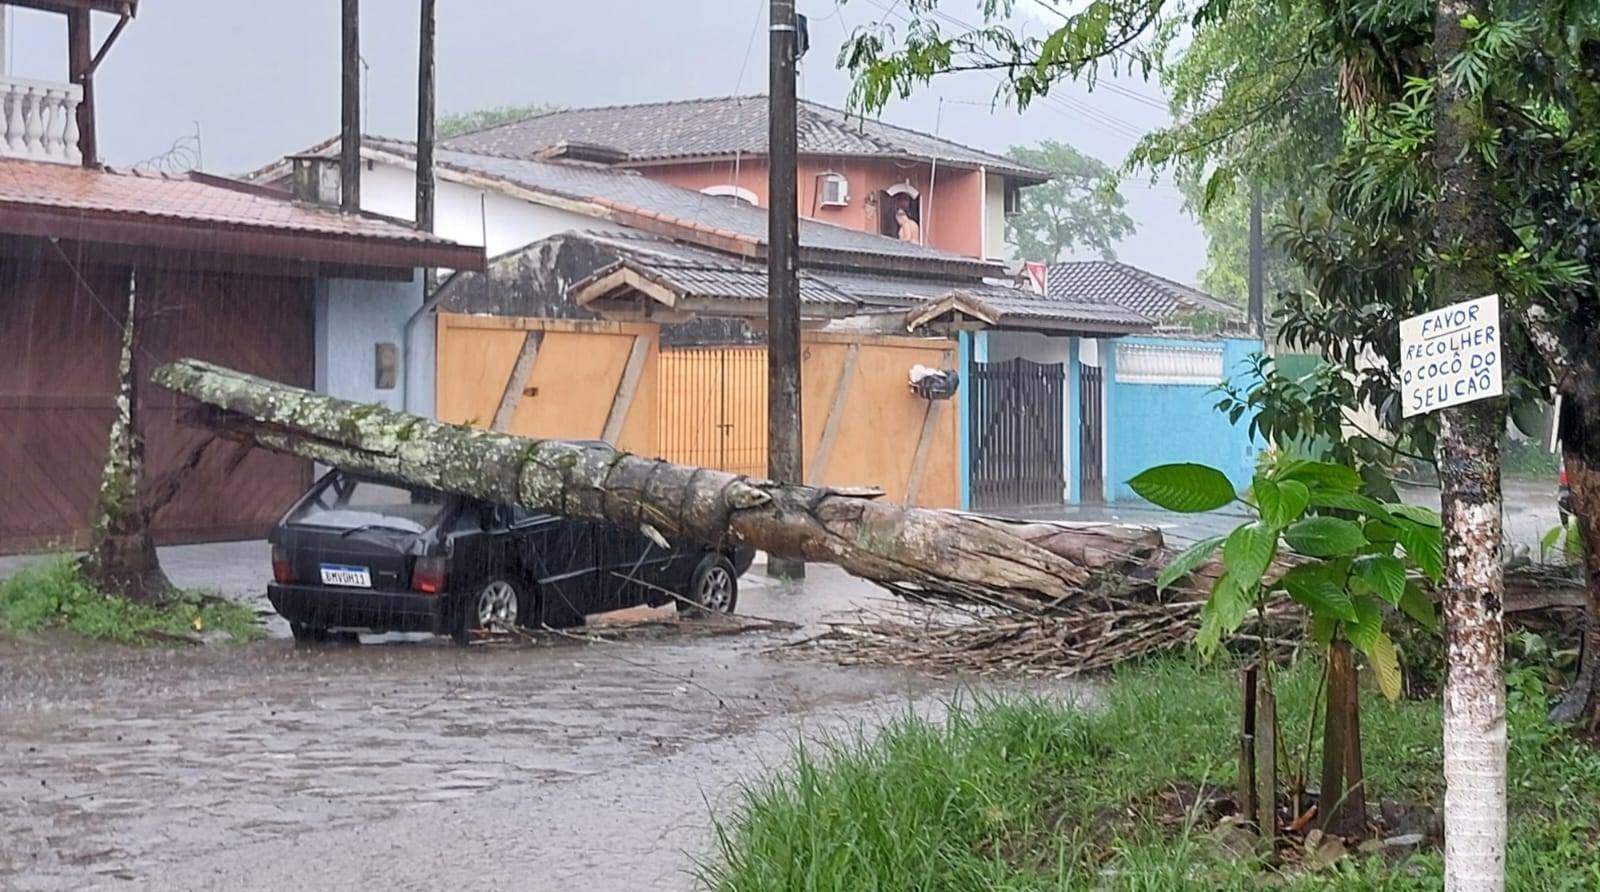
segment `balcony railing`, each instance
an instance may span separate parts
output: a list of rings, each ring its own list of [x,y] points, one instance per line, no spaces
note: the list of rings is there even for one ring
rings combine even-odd
[[[0,75],[0,156],[52,162],[77,164],[81,161],[77,110],[82,98],[82,87],[76,84],[30,80]]]

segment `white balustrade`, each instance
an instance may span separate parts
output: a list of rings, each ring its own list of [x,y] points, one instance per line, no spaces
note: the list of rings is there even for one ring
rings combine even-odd
[[[75,164],[81,161],[77,112],[82,96],[82,87],[76,84],[30,80],[0,75],[0,156],[23,158],[33,160]]]

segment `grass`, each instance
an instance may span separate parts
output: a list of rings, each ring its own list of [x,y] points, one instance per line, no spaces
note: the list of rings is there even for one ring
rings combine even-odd
[[[1105,683],[1103,703],[1084,710],[1042,699],[955,703],[941,722],[905,716],[876,733],[801,748],[781,775],[745,790],[741,803],[719,826],[720,852],[700,869],[703,883],[722,892],[839,890],[1252,889],[1263,887],[1417,890],[1440,888],[1443,870],[1439,852],[1423,852],[1398,862],[1374,856],[1353,856],[1321,874],[1271,872],[1221,853],[1203,821],[1164,818],[1158,799],[1194,785],[1232,787],[1239,688],[1231,672],[1165,659],[1125,669]],[[1508,889],[1596,889],[1600,883],[1600,754],[1543,724],[1544,692],[1534,677],[1514,675],[1510,711],[1510,792],[1512,813]],[[1437,702],[1388,703],[1374,696],[1363,701],[1363,747],[1370,784],[1375,798],[1441,803],[1440,711]],[[1280,715],[1286,740],[1303,747],[1307,706],[1316,693],[1316,667],[1307,664],[1280,675]]]
[[[0,583],[0,629],[16,632],[34,632],[50,628],[64,628],[88,638],[132,643],[157,641],[161,635],[188,635],[213,630],[225,631],[235,641],[248,641],[264,634],[253,611],[246,605],[198,592],[178,590],[160,605],[148,605],[105,594],[84,578],[72,556],[56,556],[31,564]]]

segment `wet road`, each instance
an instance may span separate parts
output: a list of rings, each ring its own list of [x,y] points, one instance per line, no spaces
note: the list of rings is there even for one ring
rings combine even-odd
[[[798,736],[852,728],[908,708],[934,709],[951,690],[907,674],[771,658],[763,653],[784,635],[711,636],[692,632],[645,640],[589,644],[556,638],[532,644],[461,649],[431,640],[305,650],[281,638],[249,645],[156,650],[0,639],[0,889],[63,889],[503,888],[692,889],[694,860],[711,852],[711,809],[733,804],[736,781],[757,777],[784,759]],[[875,589],[823,568],[799,591],[749,578],[740,612],[805,620],[880,598]]]

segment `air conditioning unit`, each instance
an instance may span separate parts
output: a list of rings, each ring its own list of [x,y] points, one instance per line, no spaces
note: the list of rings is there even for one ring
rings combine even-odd
[[[829,172],[819,175],[820,205],[825,206],[831,206],[836,207],[848,205],[849,198],[847,178],[841,174]]]

